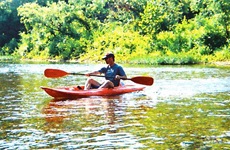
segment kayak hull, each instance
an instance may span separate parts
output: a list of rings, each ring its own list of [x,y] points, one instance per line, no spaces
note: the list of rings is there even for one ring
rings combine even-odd
[[[144,86],[134,85],[128,85],[124,86],[121,86],[113,88],[92,89],[88,90],[81,90],[85,88],[82,86],[77,86],[65,87],[53,88],[45,87],[41,87],[47,94],[56,99],[73,99],[89,97],[94,96],[107,96],[120,95],[122,94],[134,92],[143,90],[145,88]]]

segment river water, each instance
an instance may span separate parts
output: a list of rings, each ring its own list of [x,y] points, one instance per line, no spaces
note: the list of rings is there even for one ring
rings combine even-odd
[[[144,91],[109,97],[101,97],[83,98],[74,100],[56,101],[41,90],[40,86],[47,86],[52,87],[78,85],[83,85],[86,79],[86,76],[67,76],[55,79],[47,78],[43,75],[44,69],[49,68],[61,69],[69,72],[86,73],[98,69],[105,65],[69,64],[34,64],[0,63],[0,149],[80,149],[191,149],[230,149],[230,66],[223,67],[209,66],[128,66],[124,66],[126,72],[129,77],[141,75],[148,75],[153,77],[155,81],[153,86],[146,87]],[[135,84],[131,81],[125,81],[125,84]]]

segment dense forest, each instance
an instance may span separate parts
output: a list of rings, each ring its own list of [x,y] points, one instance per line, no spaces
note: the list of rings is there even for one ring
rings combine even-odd
[[[67,0],[63,1],[59,0],[5,0],[0,2],[0,56],[13,56],[20,59],[55,60],[72,60],[80,62],[93,61],[100,61],[102,55],[106,52],[111,51],[115,53],[117,61],[127,63],[162,64],[185,64],[202,63],[216,61],[230,61],[229,41],[230,13],[230,5],[229,0],[127,0]]]

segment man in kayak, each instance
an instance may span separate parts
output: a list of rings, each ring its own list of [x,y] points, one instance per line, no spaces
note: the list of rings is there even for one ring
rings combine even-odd
[[[102,84],[95,80],[91,78],[89,78],[86,82],[84,90],[87,90],[93,88],[113,88],[119,86],[120,82],[120,79],[126,79],[127,77],[125,72],[121,66],[115,63],[115,58],[114,54],[110,52],[111,53],[107,53],[103,58],[108,66],[106,67],[104,67],[97,71],[95,71],[91,73],[86,74],[86,76],[101,74],[105,74],[105,79],[106,79]]]

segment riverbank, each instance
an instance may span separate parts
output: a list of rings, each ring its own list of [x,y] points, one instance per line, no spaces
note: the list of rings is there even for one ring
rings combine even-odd
[[[230,61],[226,61],[222,62],[218,61],[219,62],[212,62],[211,64],[217,65],[220,66],[230,66]]]
[[[47,63],[90,63],[95,64],[95,63],[95,61],[84,62],[80,62],[77,60],[57,60],[51,59],[47,60],[39,59],[21,59],[17,57],[9,56],[0,56],[0,62],[25,62],[42,63],[40,62]],[[149,60],[143,61],[140,63],[133,61],[128,62],[126,61],[124,62],[119,60],[116,62],[123,64],[132,64],[153,65],[188,65],[201,64],[208,65],[225,66],[229,66],[230,68],[230,60],[228,61],[218,61],[208,62],[190,63],[189,62],[187,63],[180,64],[177,62],[173,62],[169,64],[153,63],[150,64],[148,61]],[[97,61],[96,63],[100,63],[100,61]]]

